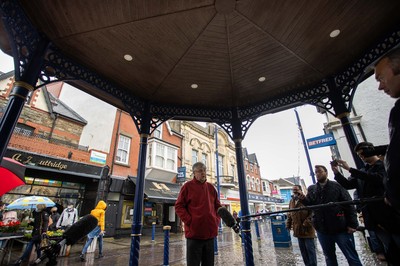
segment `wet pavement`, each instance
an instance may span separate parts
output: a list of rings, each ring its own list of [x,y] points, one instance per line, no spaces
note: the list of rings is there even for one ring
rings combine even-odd
[[[297,241],[297,239],[292,237],[292,246],[288,248],[275,248],[272,238],[271,226],[269,222],[261,222],[260,231],[261,240],[257,240],[254,228],[254,224],[252,224],[252,237],[254,261],[254,265],[304,265],[301,256]],[[130,247],[131,238],[125,238],[115,239],[113,238],[104,238],[104,257],[100,259],[96,259],[97,253],[87,253],[86,262],[80,262],[79,255],[84,243],[79,243],[72,246],[69,257],[58,257],[58,265],[64,266],[73,265],[129,265]],[[240,237],[233,232],[230,228],[224,228],[222,233],[218,237],[218,255],[215,256],[215,265],[226,266],[239,265],[245,265],[244,255]],[[153,243],[150,236],[143,236],[141,240],[139,264],[148,266],[157,265],[163,265],[164,241],[164,234],[157,234]],[[179,266],[186,265],[185,257],[186,247],[186,243],[183,232],[178,234],[171,234],[170,242],[169,265]],[[377,260],[376,255],[370,252],[364,238],[360,232],[356,232],[355,235],[357,250],[363,265],[387,265]],[[324,257],[320,246],[317,239],[316,240],[318,265],[325,265]],[[338,247],[337,249],[338,265],[349,265]],[[13,259],[17,258],[19,252],[13,252]]]

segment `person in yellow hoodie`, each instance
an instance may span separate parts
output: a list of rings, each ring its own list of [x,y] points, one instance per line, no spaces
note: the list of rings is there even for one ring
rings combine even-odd
[[[92,242],[95,237],[97,237],[99,246],[99,256],[96,258],[102,258],[103,256],[103,236],[105,232],[105,211],[107,206],[105,202],[102,200],[100,200],[97,205],[95,209],[92,210],[90,214],[96,217],[98,221],[98,226],[90,232],[87,236],[88,237],[87,241],[84,246],[80,256],[81,261],[85,261],[85,255],[87,251],[88,248]]]

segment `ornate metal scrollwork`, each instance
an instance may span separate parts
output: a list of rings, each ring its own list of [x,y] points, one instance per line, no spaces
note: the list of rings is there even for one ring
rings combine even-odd
[[[0,10],[2,18],[5,23],[4,24],[7,29],[11,39],[13,40],[11,43],[14,58],[17,57],[14,61],[17,65],[15,70],[15,74],[16,80],[20,80],[20,79],[25,73],[29,64],[32,60],[35,51],[41,39],[41,37],[36,30],[28,20],[21,7],[17,1],[9,0],[11,1],[1,1],[0,6]]]

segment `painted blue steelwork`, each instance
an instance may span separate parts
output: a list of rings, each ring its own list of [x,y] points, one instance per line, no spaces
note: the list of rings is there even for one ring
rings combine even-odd
[[[359,81],[364,78],[364,70],[384,54],[400,44],[400,29],[395,29],[345,70],[329,79],[325,79],[312,86],[302,88],[292,94],[283,94],[273,99],[253,105],[236,108],[205,108],[190,106],[165,105],[144,100],[127,93],[125,89],[114,84],[100,75],[91,71],[75,62],[63,53],[52,43],[47,43],[46,38],[41,35],[25,15],[19,1],[9,0],[0,0],[0,7],[1,16],[8,33],[14,59],[16,81],[21,81],[35,88],[56,81],[84,81],[95,87],[106,97],[113,98],[116,103],[124,103],[119,107],[130,113],[141,136],[141,141],[135,199],[134,221],[132,227],[132,237],[130,265],[138,265],[140,236],[142,227],[141,220],[143,205],[143,193],[145,164],[148,134],[164,121],[172,118],[176,119],[205,121],[218,123],[230,136],[235,142],[238,170],[240,200],[243,215],[249,215],[248,201],[241,143],[248,129],[257,117],[269,113],[308,103],[319,107],[340,118],[351,148],[358,144],[347,114],[351,108],[351,101]],[[19,96],[11,96],[0,122],[0,160],[3,155],[8,143],[29,91],[29,87],[17,82],[13,89]],[[242,223],[246,261],[246,265],[254,265],[250,228],[250,220],[243,219]],[[38,77],[43,84],[36,84]],[[355,157],[358,168],[360,160]]]
[[[164,254],[163,258],[164,258],[163,262],[163,266],[168,266],[169,264],[169,241],[170,237],[169,236],[170,228],[171,227],[168,226],[164,227]]]
[[[218,127],[219,126],[215,125],[214,133],[215,137],[215,142],[216,148],[215,152],[216,168],[217,189],[218,198],[219,200],[221,199],[220,194],[220,180],[219,165],[219,161],[218,142]],[[219,226],[219,232],[222,233],[222,221],[220,221]],[[216,251],[218,254],[218,248],[216,245]]]
[[[144,113],[142,123],[140,129],[140,143],[138,165],[138,169],[135,192],[134,203],[135,208],[134,208],[132,228],[132,237],[131,246],[129,266],[135,266],[139,265],[139,259],[140,241],[142,226],[142,213],[143,209],[144,189],[145,170],[147,154],[148,139],[150,130],[150,115],[148,107],[146,112]]]
[[[313,167],[311,161],[306,143],[304,135],[302,128],[301,122],[297,111],[296,108],[294,109],[296,116],[296,117],[298,124],[299,131],[300,131],[303,143],[303,145],[305,152],[309,168],[310,172],[310,175],[312,179],[313,184],[315,184],[316,183],[315,178]]]
[[[246,216],[250,214],[249,209],[249,204],[247,188],[247,184],[245,175],[242,144],[243,137],[241,121],[237,119],[237,115],[233,119],[232,127],[233,139],[235,146],[236,158],[238,171],[239,193],[241,208],[241,215]],[[241,221],[241,225],[242,239],[244,244],[244,248],[246,263],[247,266],[254,266],[254,260],[252,244],[251,235],[250,222],[250,218],[242,218]]]

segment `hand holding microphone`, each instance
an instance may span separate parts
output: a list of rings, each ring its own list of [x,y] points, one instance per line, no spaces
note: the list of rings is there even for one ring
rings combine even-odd
[[[239,233],[240,229],[238,223],[237,225],[236,221],[230,212],[224,207],[220,207],[217,211],[218,214],[227,226],[231,228],[236,232],[234,233]]]

